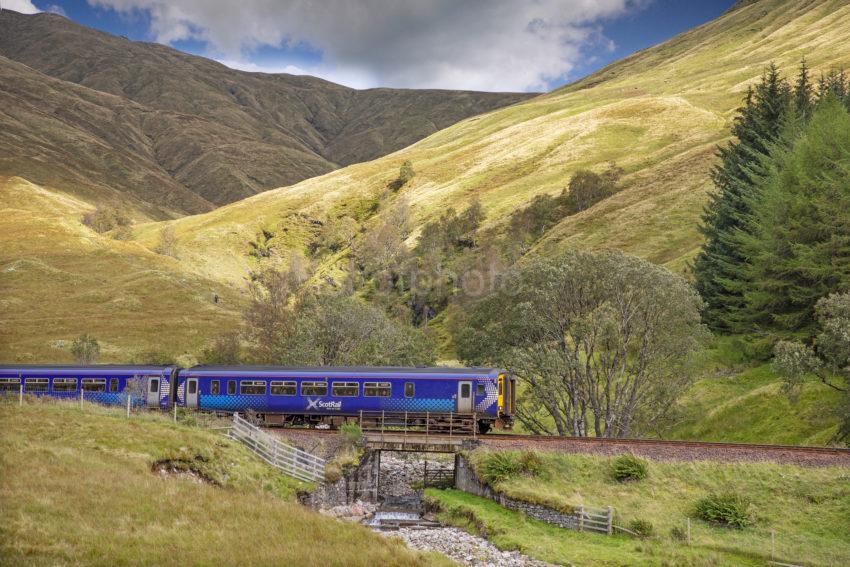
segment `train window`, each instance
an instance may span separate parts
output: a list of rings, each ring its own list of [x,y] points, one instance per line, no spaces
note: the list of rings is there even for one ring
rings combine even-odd
[[[306,381],[301,383],[301,396],[327,396],[327,382],[316,382]]]
[[[240,383],[240,394],[245,395],[265,395],[266,391],[266,381],[242,380]]]
[[[111,378],[109,384],[109,391],[112,392],[118,392],[119,382],[120,381],[116,378]]]
[[[77,378],[53,378],[53,393],[68,392],[75,392],[77,389]]]
[[[106,379],[84,378],[82,380],[82,387],[83,391],[98,392],[106,392]]]
[[[210,390],[212,395],[219,395],[220,393],[220,381],[218,380],[212,380],[211,382],[211,386]]]
[[[20,388],[20,378],[2,378],[0,381],[0,392],[18,392]]]
[[[159,381],[156,379],[153,379],[149,380],[149,389],[150,393],[157,393],[159,389]]]
[[[229,380],[227,386],[227,394],[230,395],[234,395],[236,392],[236,384],[234,380]]]
[[[415,384],[412,382],[406,382],[405,385],[405,397],[410,398],[415,396]]]
[[[364,396],[369,397],[391,397],[391,382],[364,382]]]
[[[359,395],[359,383],[355,382],[334,382],[332,385],[332,395],[340,397],[355,397]]]
[[[270,385],[271,395],[278,396],[295,396],[297,393],[296,381],[272,381]]]
[[[48,392],[48,378],[27,378],[25,381],[25,391],[30,392]]]
[[[481,382],[478,382],[476,388],[476,395],[479,396],[484,396],[485,394],[485,384]]]
[[[197,393],[197,380],[189,380],[188,383],[188,394],[193,395]]]

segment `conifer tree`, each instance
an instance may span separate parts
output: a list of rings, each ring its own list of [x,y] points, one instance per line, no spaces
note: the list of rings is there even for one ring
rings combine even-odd
[[[735,240],[742,255],[749,259],[739,290],[744,298],[743,319],[765,331],[781,334],[802,333],[810,336],[815,322],[814,311],[818,300],[832,293],[850,290],[850,114],[836,95],[829,95],[820,101],[810,120],[799,134],[789,127],[784,136],[793,140],[787,147],[778,144],[767,161],[767,173],[757,193],[758,197],[748,199],[753,215],[744,230],[740,230]]]
[[[744,258],[736,247],[735,236],[745,225],[745,219],[749,218],[752,195],[756,189],[755,174],[760,162],[768,153],[770,145],[778,138],[792,103],[791,88],[781,76],[775,65],[771,63],[756,88],[749,90],[731,131],[737,139],[717,151],[722,162],[711,173],[717,190],[706,207],[701,228],[706,241],[694,264],[696,286],[706,305],[703,315],[706,323],[715,330],[727,331],[731,328],[726,314],[743,307],[743,298],[738,290]]]
[[[797,79],[794,88],[794,107],[797,115],[807,120],[810,118],[814,106],[813,99],[813,88],[811,82],[809,71],[805,58],[802,58]]]

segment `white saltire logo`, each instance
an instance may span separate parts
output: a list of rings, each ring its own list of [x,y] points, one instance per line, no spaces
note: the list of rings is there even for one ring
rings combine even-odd
[[[342,401],[323,401],[319,398],[313,399],[307,397],[307,411],[312,410],[318,410],[322,409],[327,410],[340,410],[342,405]]]

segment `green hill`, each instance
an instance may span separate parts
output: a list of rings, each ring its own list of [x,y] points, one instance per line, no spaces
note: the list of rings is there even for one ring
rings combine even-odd
[[[294,503],[295,490],[305,487],[278,474],[243,447],[211,431],[169,423],[167,416],[135,415],[128,421],[119,410],[90,405],[81,411],[75,404],[27,403],[22,407],[0,400],[0,553],[4,565],[340,565],[448,565],[443,558],[412,553],[400,542],[379,536],[363,526],[329,519]],[[173,476],[154,471],[154,463],[171,462],[166,469],[184,472]]]

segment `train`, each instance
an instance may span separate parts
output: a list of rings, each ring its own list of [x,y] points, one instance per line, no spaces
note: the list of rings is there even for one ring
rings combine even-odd
[[[433,414],[473,414],[481,434],[495,427],[509,429],[513,421],[516,399],[516,379],[507,371],[499,368],[297,367],[257,366],[196,366],[185,369],[171,366],[124,365],[52,366],[21,365],[17,366],[0,366],[0,392],[85,400],[110,405],[130,404],[164,410],[187,408],[220,413],[251,412],[268,425],[336,426],[356,418],[363,412],[415,412]]]

